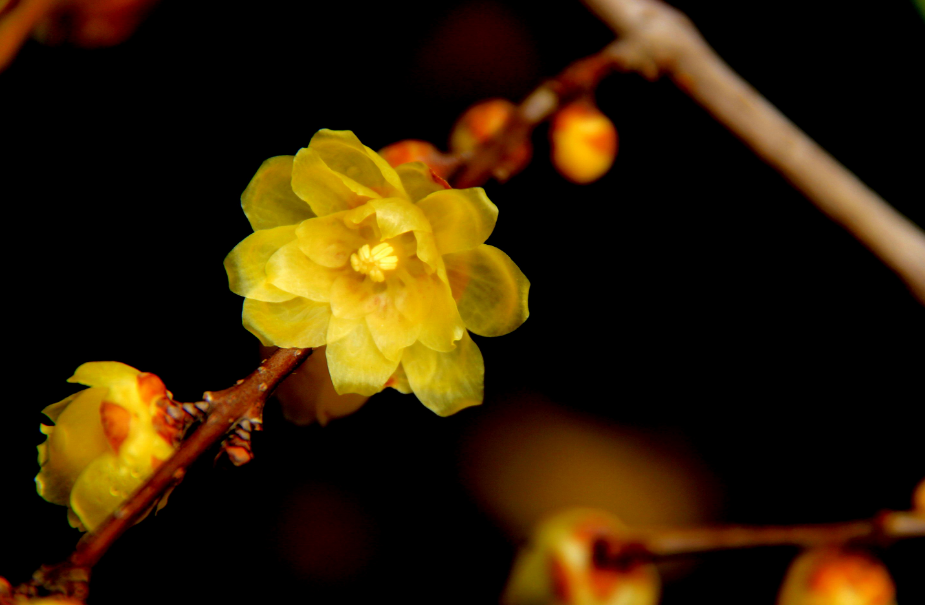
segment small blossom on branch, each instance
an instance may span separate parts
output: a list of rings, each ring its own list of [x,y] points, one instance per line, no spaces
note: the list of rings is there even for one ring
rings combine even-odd
[[[503,251],[484,243],[494,228],[499,211],[480,188],[455,190],[419,161],[394,168],[348,131],[320,130],[296,156],[279,156],[264,162],[242,196],[242,206],[255,231],[224,259],[231,290],[244,297],[243,324],[267,346],[310,348],[323,347],[336,393],[371,395],[389,386],[407,394],[413,391],[426,407],[443,416],[482,402],[484,365],[481,353],[468,333],[494,337],[513,331],[527,318],[528,279]]]
[[[68,518],[71,525],[82,530],[93,530],[142,484],[158,465],[173,454],[181,437],[181,428],[166,412],[171,395],[157,375],[141,372],[120,362],[92,362],[81,365],[68,381],[90,386],[42,410],[54,422],[54,426],[42,425],[40,430],[49,438],[38,446],[40,471],[36,478],[38,494],[48,501],[68,507]]]
[[[778,605],[895,605],[895,586],[885,566],[879,561],[866,553],[838,547],[818,547],[806,551],[795,560],[788,571],[778,599]]]

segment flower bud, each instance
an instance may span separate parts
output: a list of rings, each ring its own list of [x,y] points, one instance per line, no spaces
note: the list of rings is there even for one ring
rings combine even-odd
[[[166,417],[165,404],[171,397],[160,378],[150,373],[143,373],[120,362],[93,362],[82,364],[68,381],[83,384],[89,387],[45,408],[42,412],[54,422],[54,426],[41,425],[40,430],[49,438],[38,446],[40,473],[36,476],[37,492],[47,501],[68,507],[68,519],[73,527],[92,531],[147,479],[156,467],[176,450],[180,435],[175,423]]]
[[[795,559],[787,573],[778,598],[778,605],[895,605],[895,586],[885,566],[880,562],[866,553],[833,547],[821,547],[808,550]]]
[[[620,567],[601,567],[595,560],[595,550],[602,544],[613,550],[619,543],[623,525],[605,512],[589,509],[572,509],[558,514],[546,520],[536,529],[529,545],[519,553],[502,599],[503,605],[655,605],[659,599],[660,585],[654,566],[648,563],[632,562]]]
[[[553,165],[564,177],[577,184],[586,184],[601,178],[611,167],[618,150],[618,137],[614,124],[589,101],[577,101],[566,106],[554,116],[550,129]]]
[[[505,127],[513,115],[516,109],[515,105],[506,99],[490,99],[474,105],[465,111],[453,127],[450,138],[450,149],[455,153],[466,153],[471,152],[488,141]],[[528,164],[532,156],[532,146],[529,140],[525,140],[512,151],[508,157],[503,160],[496,177],[503,181],[520,171]]]
[[[925,515],[925,479],[917,486],[913,496],[913,511],[921,515]]]
[[[443,179],[447,179],[452,171],[453,165],[435,146],[427,141],[409,139],[394,143],[383,148],[377,153],[393,167],[412,162],[423,162],[438,176]]]

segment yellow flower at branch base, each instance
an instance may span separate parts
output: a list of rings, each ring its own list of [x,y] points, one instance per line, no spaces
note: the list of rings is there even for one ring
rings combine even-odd
[[[54,422],[53,426],[41,425],[41,431],[49,437],[38,446],[40,473],[36,476],[37,492],[47,501],[69,507],[68,518],[73,527],[92,531],[110,514],[165,460],[175,451],[180,436],[164,418],[164,409],[157,403],[172,397],[156,374],[141,372],[120,362],[91,362],[81,365],[68,381],[89,386],[42,411]]]
[[[660,582],[654,566],[645,562],[631,563],[617,567],[601,567],[595,560],[595,550],[602,547],[612,550],[618,546],[623,525],[608,513],[593,509],[570,509],[547,518],[535,529],[528,545],[518,554],[502,598],[502,605],[657,605],[660,592]]]
[[[795,559],[787,573],[777,601],[777,605],[896,605],[895,585],[885,566],[879,561],[866,553],[834,547],[819,547],[808,550]]]
[[[443,416],[483,401],[484,360],[468,331],[487,337],[507,334],[527,319],[528,280],[505,253],[484,243],[494,228],[499,211],[480,187],[456,191],[421,162],[407,163],[394,168],[348,131],[320,130],[296,156],[278,156],[264,162],[242,196],[242,206],[255,232],[244,240],[224,259],[231,290],[244,297],[243,324],[267,346],[314,348],[322,346],[336,393],[369,396],[387,387],[414,393],[428,408]]]

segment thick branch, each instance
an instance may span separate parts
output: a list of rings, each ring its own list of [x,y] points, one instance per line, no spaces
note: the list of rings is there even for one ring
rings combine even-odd
[[[621,46],[611,48],[616,51],[614,58],[623,68],[639,71],[651,78],[653,69],[667,74],[676,84],[751,148],[761,158],[777,170],[833,220],[842,225],[903,279],[919,301],[925,304],[925,233],[893,208],[824,150],[732,70],[707,44],[687,17],[658,0],[585,0],[591,9],[620,36]]]
[[[242,421],[260,419],[265,401],[277,386],[310,355],[311,349],[278,349],[246,378],[233,387],[217,392],[205,392],[204,399],[209,405],[209,413],[205,420],[191,436],[184,441],[173,455],[156,469],[152,476],[95,531],[86,535],[65,563],[44,568],[37,574],[39,582],[50,590],[59,589],[75,577],[74,570],[83,570],[76,577],[87,578],[87,570],[97,563],[116,539],[143,516],[163,493],[181,479],[191,464]]]
[[[883,545],[901,539],[925,537],[925,516],[903,512],[886,512],[873,519],[834,524],[786,526],[738,526],[707,528],[667,529],[632,532],[619,536],[619,543],[601,539],[595,543],[595,561],[601,567],[621,567],[640,560],[656,560],[723,550],[777,546],[796,546],[805,548],[824,545]]]

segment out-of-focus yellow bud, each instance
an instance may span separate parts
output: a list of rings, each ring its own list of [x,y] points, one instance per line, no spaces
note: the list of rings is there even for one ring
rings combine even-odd
[[[917,486],[913,496],[913,511],[921,515],[925,515],[925,479]]]
[[[895,605],[895,586],[885,566],[868,554],[834,547],[822,547],[806,551],[795,559],[787,573],[778,598],[778,605]]]
[[[388,162],[393,168],[411,162],[421,162],[427,165],[436,175],[442,179],[448,178],[452,168],[446,157],[433,145],[427,141],[409,139],[397,142],[385,147],[378,152],[380,156]]]
[[[621,569],[598,567],[594,559],[595,544],[602,542],[612,545],[619,543],[623,524],[605,512],[591,509],[573,509],[556,515],[546,520],[536,529],[529,545],[518,554],[502,600],[505,605],[656,605],[661,585],[653,565],[646,563],[632,563]]]
[[[592,104],[587,101],[575,101],[557,112],[552,121],[550,131],[553,164],[562,175],[569,180],[578,184],[586,184],[597,180],[610,169],[617,153],[618,145],[617,132],[612,122]]]
[[[141,372],[120,362],[91,362],[81,365],[68,381],[90,386],[44,409],[43,413],[55,422],[54,426],[41,425],[41,431],[49,437],[37,447],[41,472],[36,476],[37,492],[47,501],[69,507],[68,518],[73,527],[92,531],[128,497],[177,447],[180,437],[176,424],[167,420],[164,405],[171,395],[157,375]]]
[[[456,153],[464,153],[471,152],[481,145],[485,143],[504,128],[516,110],[516,106],[507,99],[491,99],[475,104],[465,111],[455,124],[450,134],[450,150]],[[502,181],[519,172],[527,165],[532,157],[532,146],[529,140],[525,140],[522,144],[517,146],[511,154],[502,161],[502,174],[494,174]]]

